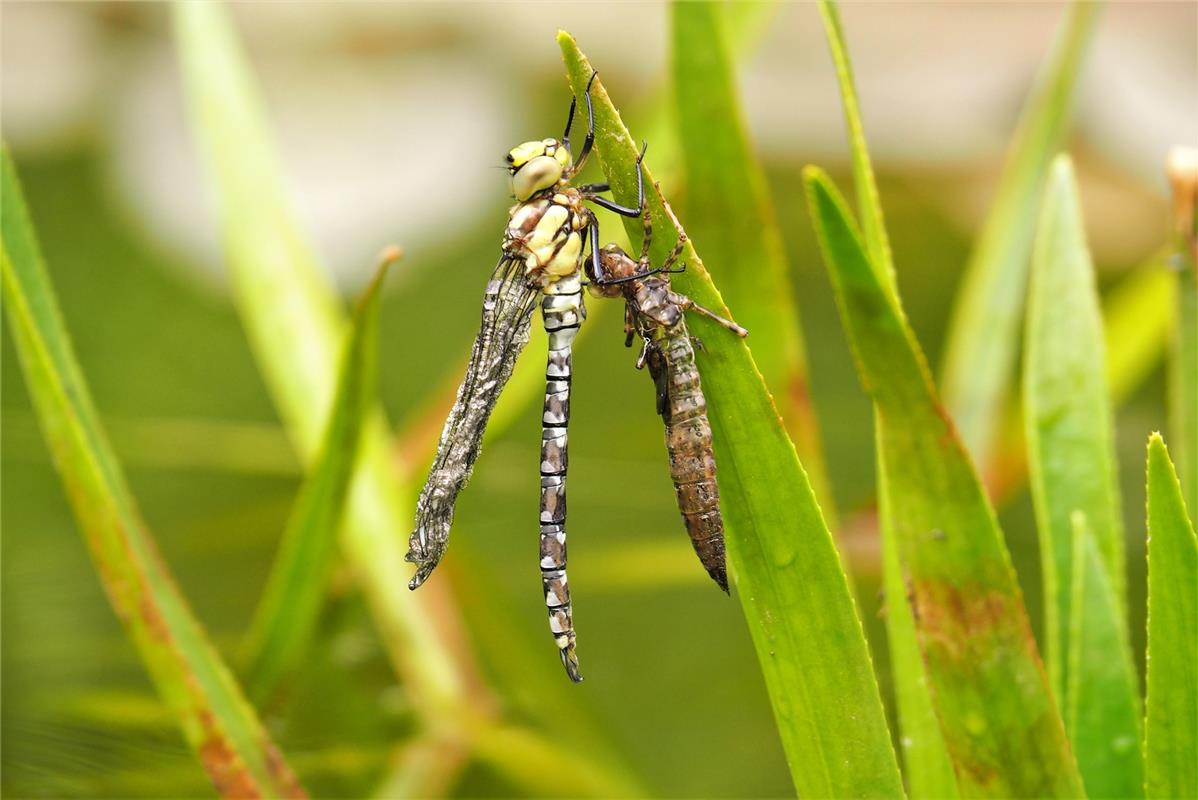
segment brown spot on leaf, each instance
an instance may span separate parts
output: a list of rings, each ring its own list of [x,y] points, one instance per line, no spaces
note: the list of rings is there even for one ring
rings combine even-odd
[[[224,798],[234,798],[248,800],[263,797],[262,791],[244,763],[232,747],[210,711],[201,710],[198,716],[207,736],[199,747],[198,751],[201,762],[219,795]]]
[[[960,585],[944,580],[916,580],[911,583],[911,604],[921,636],[926,646],[938,648],[942,655],[955,659],[965,656],[973,642],[998,627],[1011,624],[1012,598],[1006,593],[990,588],[973,585]]]
[[[265,739],[263,744],[268,771],[274,780],[283,797],[299,799],[308,797],[306,793],[280,751],[271,740]]]
[[[139,604],[139,613],[146,627],[154,637],[162,641],[170,641],[171,635],[169,628],[151,592],[144,585],[140,587],[141,593]]]

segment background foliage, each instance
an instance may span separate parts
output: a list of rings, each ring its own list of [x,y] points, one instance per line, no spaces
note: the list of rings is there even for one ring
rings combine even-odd
[[[571,491],[571,572],[588,683],[572,688],[559,674],[535,587],[533,529],[539,358],[527,356],[459,511],[455,539],[439,579],[414,596],[394,580],[413,495],[476,323],[480,270],[489,269],[507,201],[499,172],[462,170],[432,136],[393,150],[436,162],[435,183],[415,203],[375,203],[341,170],[332,196],[359,217],[388,219],[364,253],[331,259],[340,274],[393,238],[410,247],[382,296],[379,363],[383,412],[396,424],[398,445],[385,440],[381,415],[366,419],[370,489],[355,489],[360,526],[347,528],[306,658],[257,712],[312,795],[778,795],[836,790],[813,775],[836,751],[800,753],[806,735],[778,698],[817,646],[784,652],[772,669],[775,604],[761,601],[753,582],[785,575],[792,609],[819,603],[779,548],[792,524],[810,549],[826,536],[813,505],[800,515],[788,502],[768,531],[776,548],[755,562],[738,538],[732,544],[746,615],[708,586],[681,533],[648,384],[620,344],[619,316],[595,302],[578,355]],[[991,193],[1002,153],[945,167],[884,154],[874,169],[861,134],[890,95],[875,82],[882,69],[854,39],[886,28],[868,8],[799,10],[743,5],[658,9],[671,28],[642,53],[586,18],[542,20],[520,32],[529,50],[556,57],[552,29],[567,26],[600,69],[633,137],[651,138],[649,164],[678,208],[735,316],[757,319],[750,344],[811,473],[840,553],[808,565],[862,621],[869,654],[854,629],[830,626],[877,674],[841,697],[817,686],[795,709],[882,700],[912,796],[942,796],[958,787],[944,760],[960,765],[978,731],[965,694],[940,745],[930,696],[917,692],[929,618],[896,613],[912,567],[960,577],[973,552],[942,563],[913,529],[890,538],[886,594],[875,514],[910,525],[939,502],[914,470],[877,496],[869,398],[856,386],[848,339],[862,352],[861,330],[846,313],[847,339],[832,303],[854,257],[857,279],[877,280],[865,309],[891,304],[904,344],[939,358],[955,285],[985,211],[961,216],[962,185]],[[213,174],[221,224],[190,223],[211,239],[221,230],[234,284],[233,297],[193,276],[210,257],[162,234],[162,215],[129,203],[114,128],[95,123],[58,139],[29,137],[9,113],[4,125],[78,361],[149,528],[214,649],[235,667],[308,463],[314,458],[332,398],[343,328],[332,282],[297,213],[275,145],[293,135],[273,104],[318,85],[269,82],[271,54],[254,35],[254,16],[230,21],[218,6],[186,5],[172,11],[105,7],[69,11],[117,55],[157,53],[182,70],[138,68],[169,79],[171,101],[132,117],[143,163],[153,163],[162,115],[180,120],[210,173],[169,172],[172,193],[204,195]],[[1068,76],[1046,100],[1056,129],[1025,137],[1007,164],[1042,172],[1064,142],[1073,145],[1081,193],[1058,173],[1038,252],[1092,252],[1066,279],[1097,283],[1081,348],[1096,341],[1095,311],[1106,314],[1106,383],[1116,401],[1110,468],[1122,499],[1096,539],[1090,513],[1055,531],[1086,566],[1044,594],[1018,411],[1009,403],[994,452],[976,465],[997,507],[986,558],[1014,566],[990,570],[1045,650],[1044,606],[1075,596],[1096,615],[1069,619],[1071,665],[1094,663],[1085,654],[1123,647],[1127,661],[1115,672],[1077,670],[1060,717],[1071,730],[1134,729],[1145,671],[1144,436],[1166,426],[1162,358],[1170,315],[1143,311],[1174,307],[1170,275],[1154,266],[1167,241],[1162,184],[1137,180],[1128,153],[1067,133]],[[9,796],[195,796],[211,789],[103,597],[36,426],[9,328],[3,330],[3,785]],[[818,83],[845,96],[851,159],[838,129],[834,156],[803,134],[778,145],[754,81],[777,74],[766,59],[792,37],[804,37],[827,66]],[[1167,548],[1151,585],[1157,603],[1178,594],[1194,544],[1162,443],[1154,441],[1148,462],[1154,544]],[[521,110],[498,131],[485,114],[459,157],[558,132],[568,93],[558,63],[521,77]],[[1198,783],[1168,759],[1193,746],[1195,730],[1165,724],[1159,708],[1192,701],[1194,682],[1148,673],[1148,786],[1163,795]],[[340,45],[368,64],[382,52],[478,56],[427,18],[409,37],[384,24],[296,38],[325,58]],[[729,510],[736,538],[769,512],[772,476],[746,469],[726,437],[717,443],[749,504]],[[746,377],[739,344],[713,341],[709,360],[726,368],[709,380],[727,436]],[[1160,236],[1121,239],[1102,204],[1085,205],[1095,186],[1115,207],[1161,219]],[[385,121],[381,95],[366,119],[340,118],[334,101],[300,129],[340,122],[339,150]],[[1066,57],[1049,57],[1055,14],[1034,27],[1046,73],[1079,67],[1086,42],[1060,35]],[[1194,619],[1154,613],[1157,662],[1196,663],[1174,648]],[[894,390],[909,407],[919,375],[895,364],[863,381],[875,400]],[[856,184],[858,223],[822,176],[805,186],[799,168],[815,159]],[[1090,795],[1106,793],[1101,736],[1074,745]],[[969,516],[991,513],[966,456],[947,471],[969,497]],[[1043,765],[984,752],[1017,790]],[[1126,552],[1126,591],[1100,573],[1120,527]],[[980,719],[1019,723],[1019,707],[1004,700],[987,692]],[[832,252],[827,224],[861,233],[856,255]],[[1126,700],[1097,722],[1085,715],[1087,692],[1112,696]],[[791,306],[801,307],[808,359],[785,339]],[[991,403],[1020,396],[1014,373],[990,379]],[[11,269],[13,202],[5,160],[5,270]],[[800,114],[810,90],[789,83],[771,92]],[[452,101],[446,93],[400,109],[412,119]],[[807,212],[823,213],[826,277]],[[713,304],[715,291],[688,275],[678,285]],[[1195,449],[1169,436],[1182,477]],[[418,179],[373,163],[379,185]],[[1015,103],[993,126],[1000,142],[1014,129]],[[1074,25],[1104,25],[1087,5],[1077,7]],[[862,98],[854,94],[848,52],[859,58]],[[735,218],[737,241],[717,239],[722,218]],[[867,755],[884,767],[894,753],[875,742]],[[1110,63],[1103,38],[1096,33],[1090,59]],[[4,298],[9,326],[19,322],[8,281]],[[329,148],[308,153],[313,164],[337,163]],[[814,460],[822,437],[829,490]],[[895,795],[893,779],[878,778],[877,794]],[[457,205],[436,206],[448,182]],[[1054,774],[1072,791],[1071,764]],[[831,747],[847,729],[821,729]],[[604,166],[616,152],[601,138]],[[991,728],[994,748],[1011,742]],[[1172,370],[1186,372],[1184,347]]]

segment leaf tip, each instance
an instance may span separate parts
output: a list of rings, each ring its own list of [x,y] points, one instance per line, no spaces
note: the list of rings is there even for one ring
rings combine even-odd
[[[1168,459],[1168,450],[1163,437],[1159,431],[1154,431],[1149,435],[1147,446],[1149,457],[1158,457],[1162,455]]]
[[[802,177],[805,185],[810,192],[817,183],[826,183],[828,180],[826,172],[821,168],[815,165],[810,164],[803,167],[802,172]]]
[[[1051,170],[1054,180],[1062,180],[1071,179],[1073,175],[1073,169],[1072,160],[1068,153],[1063,152],[1058,154],[1052,159]]]

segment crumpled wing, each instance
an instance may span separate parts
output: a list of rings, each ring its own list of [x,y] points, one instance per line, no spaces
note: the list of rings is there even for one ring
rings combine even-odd
[[[442,432],[433,464],[418,501],[414,531],[410,535],[406,561],[417,564],[417,572],[408,585],[412,589],[419,587],[437,565],[445,550],[458,494],[467,482],[480,451],[484,430],[497,400],[513,371],[516,360],[529,340],[532,314],[539,290],[526,284],[522,262],[505,257],[498,262],[485,291],[481,322],[464,378]]]

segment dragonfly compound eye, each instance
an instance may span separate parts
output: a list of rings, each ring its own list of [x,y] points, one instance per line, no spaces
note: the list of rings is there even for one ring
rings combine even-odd
[[[563,165],[556,159],[549,156],[541,155],[533,158],[522,165],[517,167],[512,177],[512,185],[513,193],[517,200],[523,201],[528,199],[537,192],[553,186],[561,179],[563,172]]]

